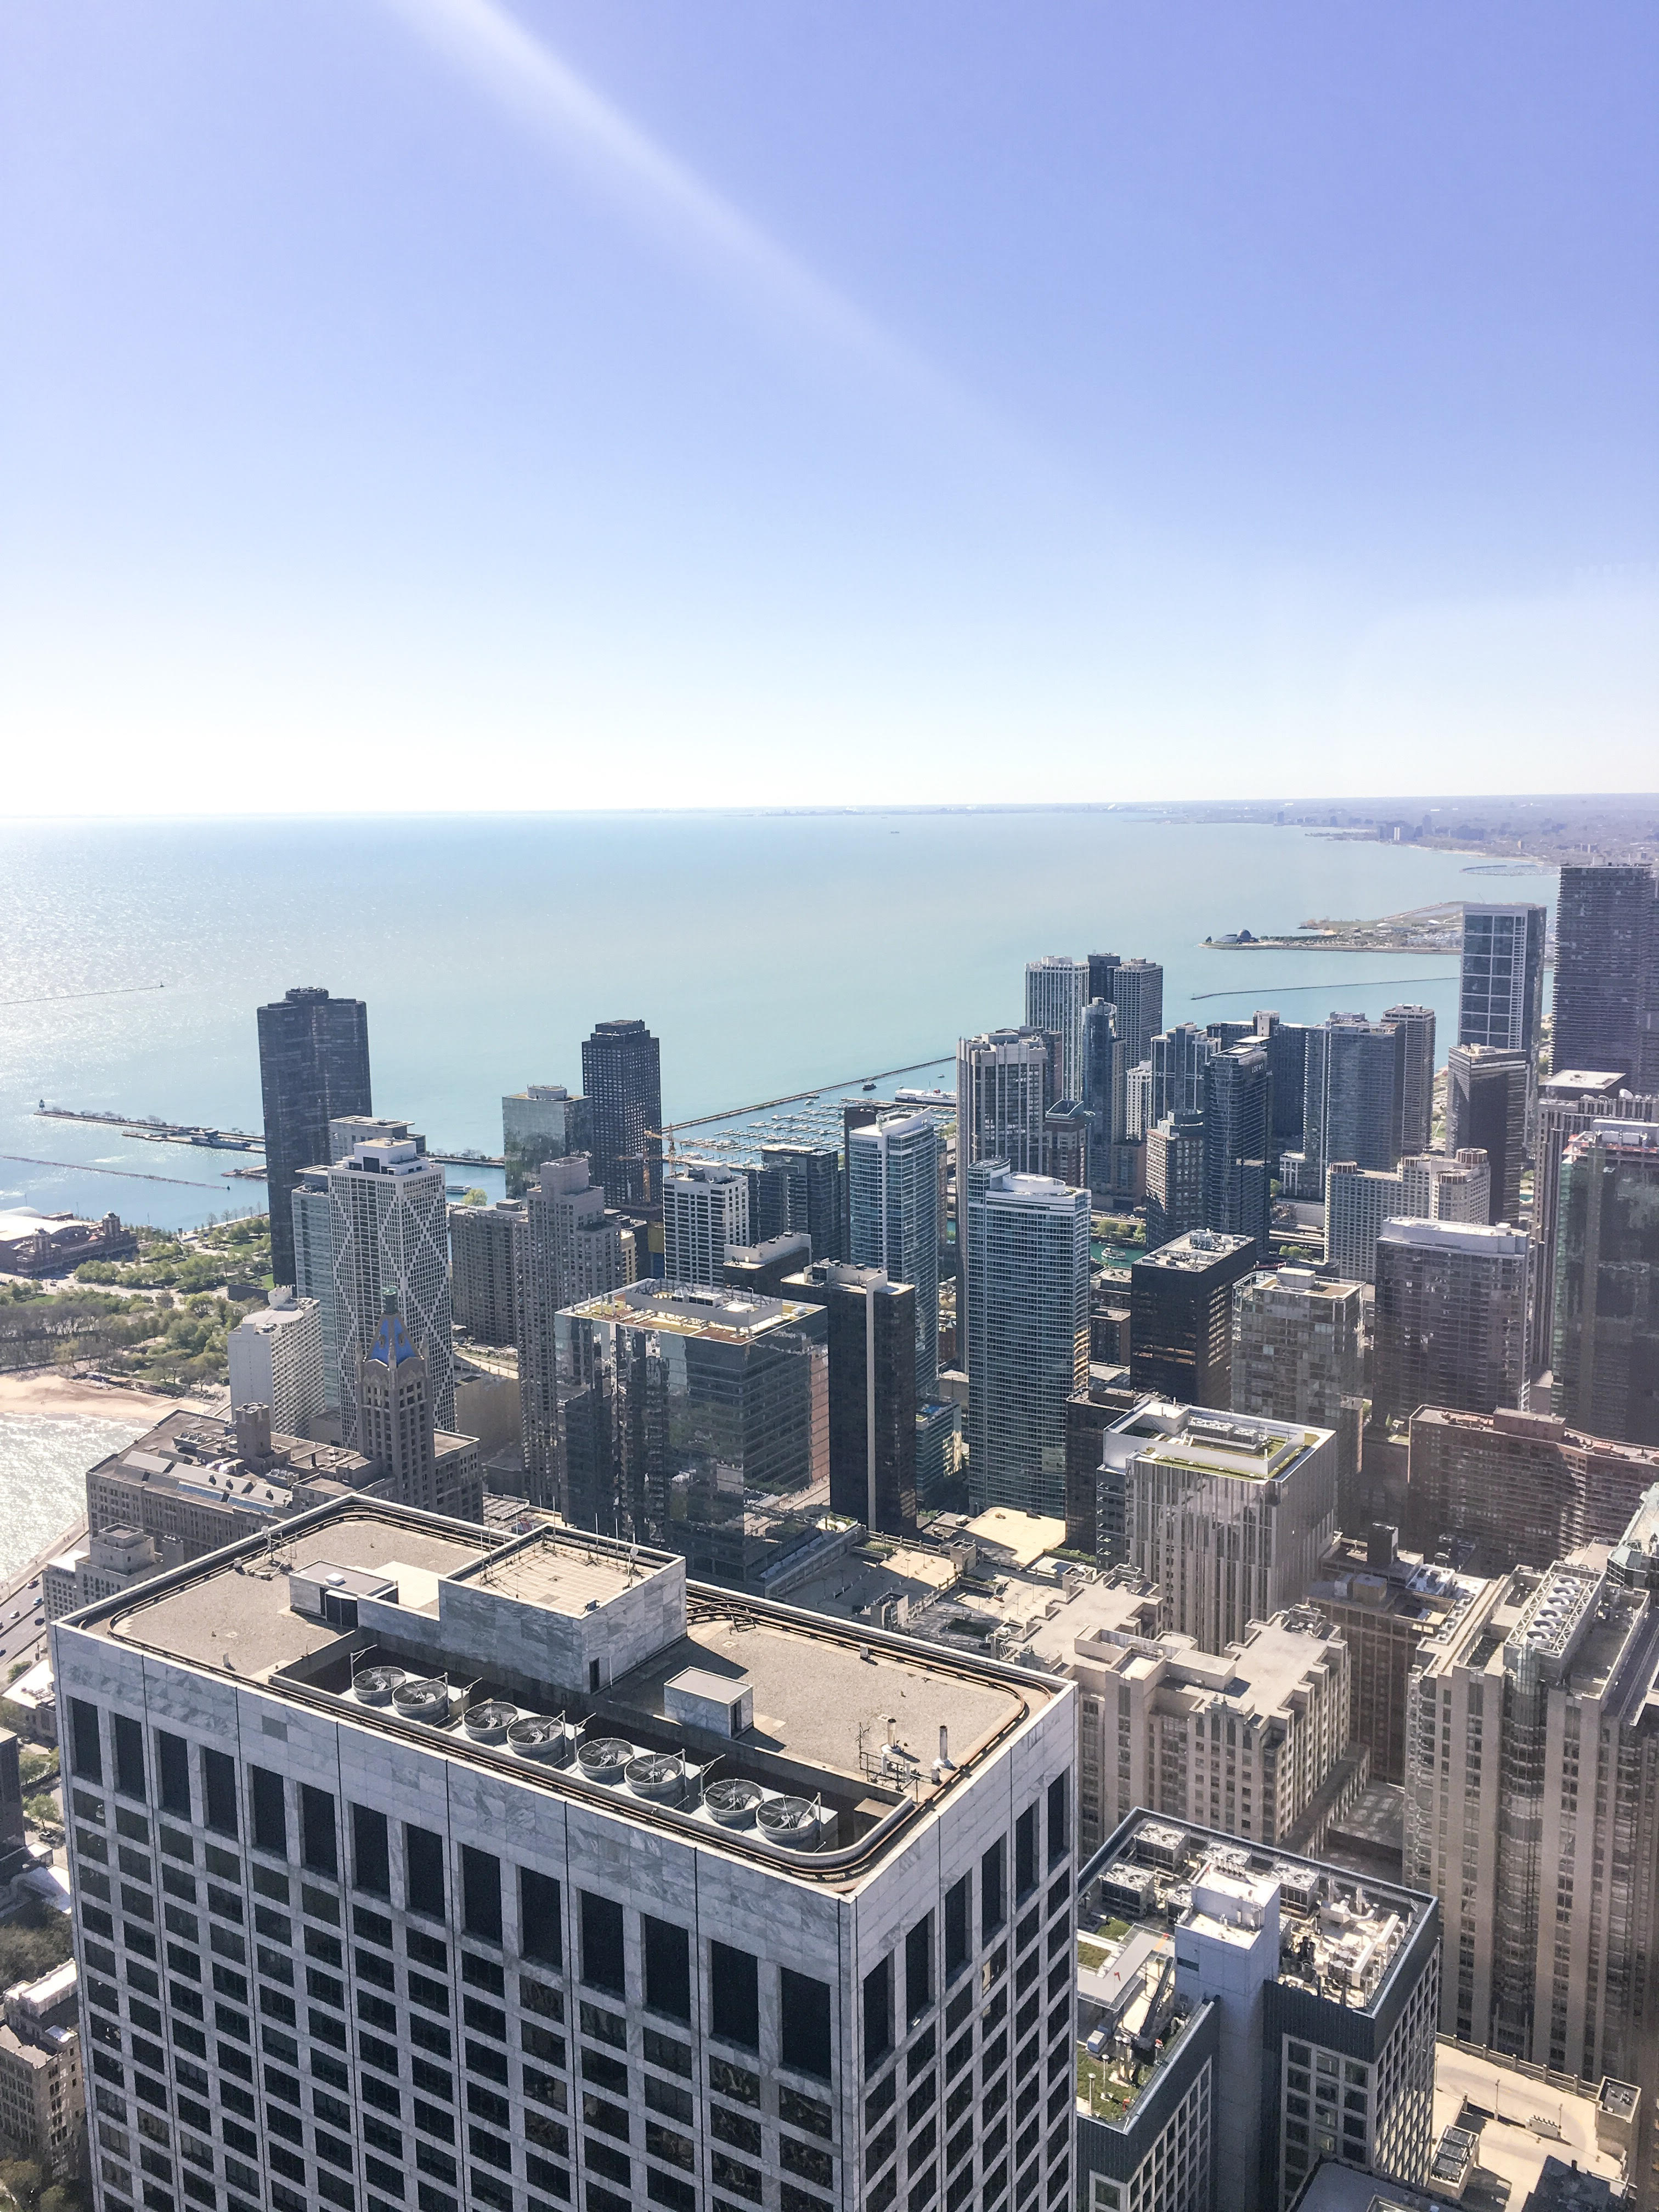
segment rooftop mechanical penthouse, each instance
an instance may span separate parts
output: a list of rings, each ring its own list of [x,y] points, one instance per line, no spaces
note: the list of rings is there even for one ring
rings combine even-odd
[[[1075,1911],[1071,1875],[1073,1690],[1064,1683],[690,1583],[680,1559],[557,1528],[492,1547],[476,1528],[354,1499],[53,1625],[100,2208],[217,2206],[228,2212],[460,2212],[663,2206],[674,2212],[827,2212],[827,2207],[1056,2207],[1071,2202]]]

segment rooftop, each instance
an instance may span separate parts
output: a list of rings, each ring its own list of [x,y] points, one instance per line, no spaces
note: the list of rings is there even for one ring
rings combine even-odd
[[[1400,1217],[1385,1221],[1379,1232],[1378,1247],[1406,1245],[1464,1252],[1492,1257],[1525,1257],[1529,1243],[1527,1231],[1505,1224],[1459,1223]]]
[[[1167,1462],[1260,1481],[1280,1475],[1331,1438],[1330,1431],[1239,1413],[1224,1413],[1153,1399],[1140,1405],[1106,1432],[1103,1439],[1103,1465],[1122,1468],[1133,1459],[1152,1465]]]
[[[574,1316],[737,1345],[821,1316],[822,1309],[805,1302],[767,1297],[729,1288],[659,1285],[641,1280],[568,1309]]]
[[[817,1866],[798,1848],[790,1860],[808,1878],[855,1882],[897,1836],[1063,1691],[1059,1684],[956,1653],[685,1582],[683,1562],[671,1555],[547,1525],[501,1539],[396,1506],[355,1498],[285,1524],[274,1547],[257,1538],[148,1583],[137,1594],[88,1608],[57,1633],[110,1638],[368,1728],[441,1744],[441,1757],[507,1770],[524,1786],[591,1796],[597,1789],[632,1819],[686,1827],[708,1845],[774,1857],[776,1849],[719,1823],[702,1791],[702,1768],[718,1759],[718,1782],[757,1802],[781,1795],[805,1807],[831,1857]],[[668,1687],[690,1673],[750,1693],[753,1719],[737,1733],[671,1716]],[[620,1739],[629,1757],[667,1758],[677,1778],[673,1797],[604,1785],[587,1771],[601,1746]],[[619,1668],[600,1690],[588,1688],[588,1644]]]
[[[1133,1260],[1132,1274],[1146,1267],[1200,1273],[1253,1246],[1254,1239],[1197,1229]]]

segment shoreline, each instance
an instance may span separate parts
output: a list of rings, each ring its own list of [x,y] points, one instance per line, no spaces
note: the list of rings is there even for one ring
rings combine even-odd
[[[36,1369],[0,1373],[0,1414],[39,1415],[64,1419],[91,1417],[139,1422],[146,1428],[153,1427],[167,1412],[185,1407],[190,1401],[117,1384],[100,1384],[52,1370]]]

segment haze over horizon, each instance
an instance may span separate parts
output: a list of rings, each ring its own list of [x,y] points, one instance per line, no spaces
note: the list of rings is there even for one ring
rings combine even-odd
[[[799,1],[661,13],[622,0],[257,0],[232,14],[196,0],[135,14],[68,1],[0,19],[0,451],[9,489],[0,568],[9,807],[14,817],[1088,801],[1640,791],[1659,734],[1659,295],[1654,227],[1659,21],[1636,5],[1512,10],[1056,4],[1034,16],[913,0],[864,20]]]

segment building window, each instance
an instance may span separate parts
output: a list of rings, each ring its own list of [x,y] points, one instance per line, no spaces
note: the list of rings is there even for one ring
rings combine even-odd
[[[383,1898],[391,1897],[389,1826],[385,1814],[354,1802],[350,1807],[353,1837],[354,1885],[358,1890]]]
[[[645,1978],[645,2003],[649,2009],[689,2023],[690,2019],[690,1939],[686,1929],[649,1916],[641,1916]]]
[[[185,1740],[168,1732],[157,1729],[155,1736],[161,1803],[163,1809],[188,1820],[191,1814],[188,1748]]]
[[[237,1793],[234,1762],[228,1754],[204,1747],[201,1754],[201,1762],[205,1825],[215,1831],[234,1838],[237,1833]]]
[[[617,1901],[585,1891],[580,1893],[582,1980],[588,1985],[624,1997],[626,1988],[623,1907]]]
[[[933,2000],[933,1917],[930,1912],[908,1932],[905,1943],[905,1997],[907,2024],[914,2026],[928,2009]]]
[[[101,1784],[103,1778],[100,1737],[97,1709],[83,1701],[71,1698],[69,1701],[71,1726],[73,1771],[81,1778]]]
[[[1048,1858],[1052,1865],[1070,1850],[1068,1773],[1062,1772],[1052,1781],[1048,1790]]]
[[[557,1880],[526,1868],[520,1869],[520,1945],[523,1956],[555,1966],[562,1966],[561,1887]]]
[[[337,1880],[338,1868],[335,1820],[335,1801],[332,1794],[306,1783],[300,1785],[302,1862],[307,1869]]]
[[[495,1855],[464,1844],[461,1850],[464,1921],[466,1933],[499,1947],[502,1936],[501,1878],[501,1861]]]
[[[286,1857],[288,1844],[284,1786],[281,1777],[272,1771],[253,1765],[249,1769],[253,1845],[258,1850]]]
[[[758,1969],[755,1955],[714,1940],[710,1946],[711,2024],[714,2035],[750,2050],[759,2049]]]
[[[863,2015],[866,2074],[872,2073],[893,2047],[893,1962],[890,1954],[866,1975],[863,1985]]]
[[[784,2065],[827,2081],[831,2075],[831,1999],[829,1984],[785,1968],[781,1974],[781,2059]]]
[[[146,1790],[142,1730],[137,1723],[122,1715],[112,1716],[112,1734],[115,1759],[115,1785],[118,1794],[143,1802],[146,1799]]]
[[[446,1917],[446,1891],[444,1869],[444,1847],[441,1836],[412,1824],[404,1824],[406,1900],[409,1911],[441,1920]]]
[[[982,1943],[1004,1924],[1006,1915],[1006,1843],[1000,1838],[982,1855],[981,1870],[981,1939]]]
[[[969,1876],[964,1875],[946,1892],[944,1906],[945,1970],[947,1983],[967,1965],[970,1954],[969,1925]]]
[[[1023,1899],[1037,1884],[1037,1808],[1033,1804],[1020,1815],[1015,1825],[1015,1886],[1017,1897]]]

